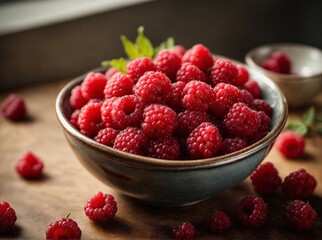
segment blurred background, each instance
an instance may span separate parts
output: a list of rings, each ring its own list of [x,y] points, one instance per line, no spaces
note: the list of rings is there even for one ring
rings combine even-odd
[[[137,34],[136,29],[141,25],[145,27],[145,33],[155,46],[171,35],[177,43],[189,48],[196,43],[203,43],[215,54],[223,55],[244,62],[244,56],[247,51],[258,45],[271,42],[293,42],[306,44],[322,49],[322,0],[309,0],[305,1],[295,0],[264,0],[260,1],[252,0],[200,0],[81,0],[5,1],[1,0],[0,5],[0,90],[10,89],[41,82],[58,80],[77,76],[99,66],[101,61],[125,56],[120,40],[120,35],[125,34],[129,39],[134,40]]]

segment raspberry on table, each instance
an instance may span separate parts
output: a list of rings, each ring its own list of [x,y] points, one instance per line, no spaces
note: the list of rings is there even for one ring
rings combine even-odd
[[[177,139],[171,136],[169,136],[164,138],[153,140],[155,139],[151,139],[148,144],[146,149],[147,153],[147,156],[160,159],[174,160],[179,159],[180,151],[180,147],[178,142]]]
[[[303,136],[290,130],[286,130],[278,136],[275,145],[281,154],[288,158],[297,158],[301,156],[303,154],[305,146],[305,140]]]
[[[28,151],[22,156],[16,164],[15,167],[16,172],[21,176],[25,178],[33,179],[34,178],[39,178],[42,174],[44,166],[44,164],[41,159],[32,152],[30,151]]]
[[[236,206],[235,211],[235,215],[238,220],[241,224],[245,226],[256,227],[263,225],[266,222],[267,218],[267,208],[265,203],[262,198],[258,197],[254,195],[249,195],[241,200]]]
[[[288,226],[293,229],[300,231],[307,230],[312,228],[317,218],[317,214],[315,210],[310,206],[310,204],[299,200],[295,200],[287,203],[286,207],[283,212],[284,220],[287,226]]]
[[[115,215],[117,211],[117,203],[112,195],[100,192],[97,192],[94,196],[90,198],[84,206],[84,210],[87,217],[88,216],[92,221],[101,222],[105,222],[113,218]]]
[[[119,97],[132,94],[132,90],[134,85],[133,80],[128,76],[120,72],[117,72],[112,76],[106,84],[103,92],[106,99],[108,99],[114,97]]]
[[[14,226],[17,219],[15,210],[11,207],[9,203],[5,201],[1,201],[3,202],[0,202],[0,233],[5,232],[9,230]]]
[[[113,129],[113,128],[108,127],[99,131],[98,134],[93,139],[99,143],[103,144],[107,146],[113,146],[114,141],[116,137],[120,131],[118,130]]]
[[[181,82],[183,81],[179,81],[171,84],[171,91],[168,97],[167,98],[167,104],[174,110],[178,112],[182,111],[183,109],[182,101],[183,97],[183,90],[186,84],[187,83]]]
[[[70,106],[75,110],[77,109],[81,109],[88,101],[89,100],[85,98],[82,93],[81,86],[76,86],[72,89],[71,94],[71,95],[69,99]]]
[[[239,86],[243,86],[249,79],[249,74],[248,70],[243,66],[245,65],[239,64],[236,65],[238,71],[236,85]]]
[[[187,136],[197,127],[202,123],[205,122],[209,122],[209,118],[206,112],[204,111],[194,111],[186,110],[178,114],[177,118],[178,124],[176,131],[180,136]]]
[[[68,217],[67,218],[63,218],[57,221],[55,221],[51,223],[47,226],[46,233],[46,239],[49,240],[71,239],[76,240],[80,240],[82,232],[77,223],[77,222],[72,219]]]
[[[96,136],[99,131],[104,128],[104,124],[102,121],[101,110],[101,106],[102,104],[98,102],[88,102],[81,110],[81,111],[78,118],[78,124],[81,132],[85,135],[89,137],[93,137]]]
[[[193,224],[187,221],[186,221],[175,227],[172,231],[173,235],[175,238],[176,239],[193,239],[195,236],[195,228]]]
[[[155,67],[156,65],[156,70],[162,72],[170,79],[174,81],[176,77],[176,74],[179,69],[181,65],[181,60],[179,56],[173,52],[167,49],[166,49],[159,51],[154,60]]]
[[[7,119],[13,121],[19,121],[25,119],[27,115],[27,110],[25,102],[23,98],[23,97],[20,96],[14,93],[12,93],[6,97],[2,103],[0,109],[3,116]]]
[[[205,72],[210,68],[211,68],[214,62],[213,63],[213,58],[211,53],[209,49],[205,46],[202,44],[196,44],[190,49],[186,51],[182,58],[182,63],[189,62],[196,66],[201,70]]]
[[[81,85],[81,88],[83,97],[87,99],[87,100],[94,99],[103,99],[104,97],[104,89],[107,82],[106,76],[101,73],[95,72],[89,72],[85,77]]]
[[[304,169],[300,169],[296,171],[289,174],[284,180],[282,184],[282,191],[285,197],[293,199],[307,200],[308,199],[312,196],[316,187],[317,183],[316,179]]]
[[[134,85],[144,73],[150,71],[156,71],[156,67],[155,65],[150,58],[146,57],[142,57],[133,60],[128,63],[126,68],[126,72],[128,76],[133,79]]]
[[[230,60],[226,59],[218,59],[214,64],[211,69],[210,76],[211,82],[213,87],[220,83],[225,83],[235,85],[237,85],[238,70],[236,66]]]
[[[253,95],[253,98],[260,98],[262,94],[262,90],[260,86],[256,81],[252,80],[248,80],[244,85],[244,89],[245,89]]]
[[[236,137],[234,138],[227,138],[222,141],[221,151],[223,155],[231,153],[242,149],[248,146],[247,142],[246,140],[241,138]]]
[[[222,233],[228,231],[231,227],[231,220],[229,216],[225,213],[221,211],[217,210],[216,209],[206,220],[206,224],[211,231],[217,233]]]
[[[188,62],[187,63],[183,63],[178,71],[177,70],[176,77],[176,81],[181,81],[187,83],[194,80],[198,80],[203,82],[207,82],[207,75],[196,66]]]

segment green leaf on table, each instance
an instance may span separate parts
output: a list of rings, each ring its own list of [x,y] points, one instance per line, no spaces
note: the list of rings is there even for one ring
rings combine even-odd
[[[139,54],[141,57],[144,56],[150,58],[152,58],[154,55],[154,50],[153,46],[151,42],[144,34],[144,27],[142,26],[141,25],[138,29],[138,35],[136,39],[136,45],[138,49],[139,53]]]
[[[115,68],[119,71],[123,73],[127,72],[126,71],[127,62],[126,61],[124,58],[118,58],[120,59],[115,59],[101,62],[101,65],[104,66],[110,66]]]
[[[307,135],[309,129],[307,125],[303,122],[299,120],[294,120],[290,122],[286,127],[286,129],[288,129],[300,134],[304,136]]]
[[[128,58],[132,60],[138,57],[140,57],[140,52],[138,46],[134,43],[129,40],[126,36],[122,35],[121,37],[121,41],[123,45],[124,50],[128,57]]]
[[[160,43],[160,45],[155,48],[155,55],[162,50],[167,49],[172,49],[175,45],[175,43],[174,38],[170,37],[168,38],[164,41]]]
[[[313,122],[314,124],[315,116],[315,109],[314,107],[310,107],[303,115],[303,120],[305,124],[309,127],[312,127]]]

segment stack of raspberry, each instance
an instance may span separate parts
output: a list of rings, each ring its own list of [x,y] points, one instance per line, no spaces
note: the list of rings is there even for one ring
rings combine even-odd
[[[162,159],[202,159],[227,154],[243,148],[263,138],[270,130],[270,119],[272,112],[272,107],[261,96],[262,91],[260,85],[254,80],[250,79],[248,71],[243,65],[235,64],[227,59],[214,57],[208,48],[200,43],[187,50],[179,45],[170,50],[166,49],[162,50],[152,59],[145,57],[137,58],[128,62],[125,74],[113,68],[108,69],[105,74],[93,72],[88,73],[81,85],[73,88],[70,98],[70,105],[73,111],[70,117],[70,123],[82,133],[100,143],[125,152]]]

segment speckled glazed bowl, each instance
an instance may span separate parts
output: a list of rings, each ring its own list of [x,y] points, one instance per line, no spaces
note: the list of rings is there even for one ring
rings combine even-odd
[[[252,78],[258,81],[263,90],[263,98],[267,100],[273,108],[272,123],[272,129],[267,136],[254,144],[244,149],[227,155],[205,159],[193,160],[163,160],[140,156],[122,152],[98,143],[82,134],[73,127],[68,121],[68,117],[71,113],[69,102],[69,98],[72,88],[81,83],[85,75],[78,77],[66,85],[60,92],[56,101],[56,113],[65,135],[70,146],[81,163],[90,173],[112,188],[124,194],[147,202],[155,205],[168,206],[180,206],[192,204],[211,197],[228,189],[239,183],[252,173],[252,172],[261,162],[269,152],[276,138],[282,130],[286,122],[288,110],[285,99],[278,87],[269,78],[254,70],[249,69]]]

